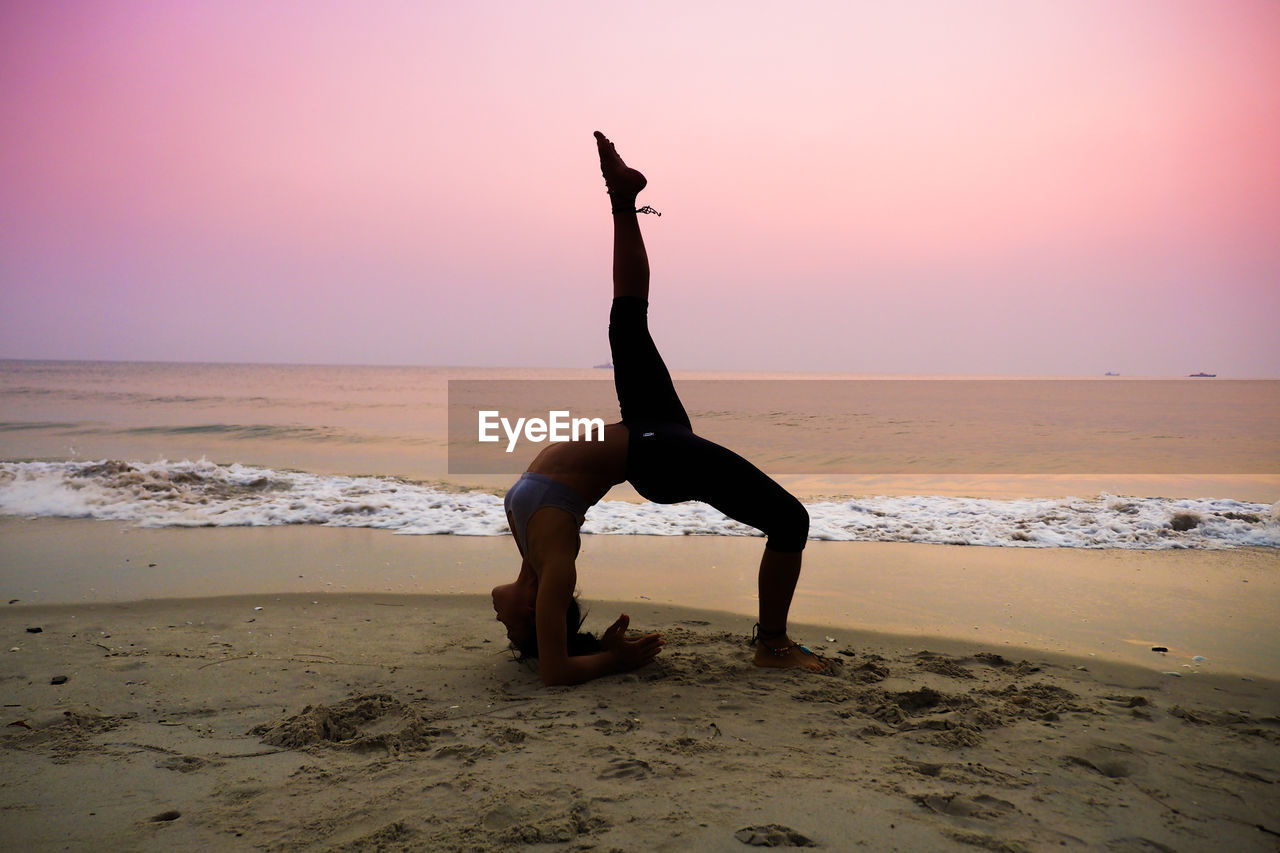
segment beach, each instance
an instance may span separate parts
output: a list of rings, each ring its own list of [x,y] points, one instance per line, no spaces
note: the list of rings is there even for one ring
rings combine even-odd
[[[16,581],[2,619],[5,720],[0,812],[10,849],[253,850],[744,850],[753,845],[880,850],[1275,850],[1280,839],[1280,685],[1274,672],[1276,559],[1270,551],[1135,552],[977,548],[869,543],[810,543],[814,576],[802,579],[793,633],[835,663],[829,675],[757,670],[748,649],[755,539],[585,536],[580,580],[594,630],[625,610],[636,627],[663,631],[668,647],[650,668],[572,688],[544,688],[533,669],[512,659],[486,596],[462,592],[512,572],[510,543],[491,537],[407,537],[366,530],[142,530],[88,520],[4,520],[5,560],[28,563],[45,553],[71,577],[105,576],[135,564],[141,585],[165,569],[189,579],[183,597],[160,585],[151,596],[130,585],[84,593],[54,580],[45,594]],[[833,561],[856,569],[871,596],[894,585],[881,580],[890,568],[913,594],[878,604],[821,606],[824,576]],[[1009,582],[1043,560],[1071,585],[1093,587],[1069,608],[1049,607],[1056,590]],[[697,594],[688,569],[709,560],[742,559],[741,571]],[[1020,627],[993,618],[1007,603],[1028,611]],[[985,597],[999,606],[964,621],[958,612]],[[1173,601],[1185,602],[1177,618],[1160,619]],[[1193,590],[1179,590],[1176,576],[1197,578]]]
[[[1280,851],[1280,248],[1280,87],[1280,2],[962,3],[653,4],[240,3],[4,4],[0,252],[0,851],[718,853],[753,850],[1173,853]]]
[[[835,380],[816,421],[786,385],[694,405],[694,421],[746,448],[805,503],[812,523],[792,612],[792,634],[833,663],[828,675],[758,670],[750,661],[761,536],[701,504],[653,505],[620,487],[587,512],[577,570],[589,630],[600,632],[623,611],[636,629],[662,631],[667,646],[653,666],[571,688],[545,688],[533,667],[514,661],[487,592],[519,568],[500,497],[512,476],[453,472],[446,425],[451,380],[509,380],[503,370],[3,361],[0,377],[0,562],[3,716],[0,841],[16,850],[456,850],[737,851],[762,846],[840,850],[1277,850],[1280,828],[1280,478],[1273,466],[1280,382],[1128,382],[1121,393],[1105,381]],[[897,441],[897,463],[871,471],[865,435]],[[583,380],[599,371],[533,370],[514,376],[531,382]],[[1066,395],[1088,420],[1046,416],[1038,401]],[[994,466],[992,449],[1044,465]]]

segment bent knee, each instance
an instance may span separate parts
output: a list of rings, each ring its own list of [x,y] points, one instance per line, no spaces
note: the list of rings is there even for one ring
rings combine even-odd
[[[810,520],[807,510],[800,501],[788,494],[788,500],[781,503],[776,511],[768,532],[767,547],[775,551],[792,553],[802,551],[807,543]]]

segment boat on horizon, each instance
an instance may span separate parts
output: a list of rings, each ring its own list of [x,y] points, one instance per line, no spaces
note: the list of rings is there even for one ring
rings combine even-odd
[[[1217,374],[1208,373],[1204,372],[1196,372],[1198,373],[1188,374],[1189,378],[1216,378]]]
[[[1108,371],[1104,373],[1104,376],[1111,377],[1117,377],[1121,375],[1117,372]]]

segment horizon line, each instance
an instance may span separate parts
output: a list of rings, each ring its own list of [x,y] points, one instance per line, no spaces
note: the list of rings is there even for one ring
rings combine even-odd
[[[1125,374],[1108,371],[1101,373],[1044,373],[1028,374],[977,372],[901,372],[829,368],[788,369],[682,367],[672,368],[674,374],[693,373],[793,374],[799,376],[818,374],[836,374],[872,378],[1043,379],[1081,379],[1159,380],[1201,378],[1258,381],[1280,381],[1280,375],[1225,375],[1218,373]],[[0,362],[24,363],[165,365],[269,367],[307,367],[466,370],[613,370],[599,365],[526,365],[446,364],[304,361],[294,362],[155,359],[51,358],[0,356]]]

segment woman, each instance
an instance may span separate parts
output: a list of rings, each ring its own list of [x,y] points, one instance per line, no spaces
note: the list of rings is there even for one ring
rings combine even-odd
[[[523,560],[516,581],[493,589],[493,606],[514,647],[526,657],[538,659],[542,679],[547,685],[574,684],[647,665],[664,647],[659,634],[627,635],[629,617],[623,613],[599,640],[580,632],[581,617],[574,595],[580,528],[587,510],[617,484],[629,480],[640,495],[657,503],[702,500],[734,519],[762,530],[768,537],[758,574],[759,614],[754,661],[759,666],[826,669],[825,662],[787,636],[787,619],[808,532],[808,513],[796,499],[745,459],[695,434],[647,329],[649,266],[634,201],[647,182],[640,172],[626,166],[607,137],[595,132],[601,167],[612,204],[614,231],[613,264],[614,298],[610,315],[609,336],[622,421],[605,427],[603,440],[552,443],[542,450],[505,498],[508,521]]]

